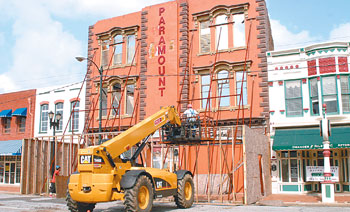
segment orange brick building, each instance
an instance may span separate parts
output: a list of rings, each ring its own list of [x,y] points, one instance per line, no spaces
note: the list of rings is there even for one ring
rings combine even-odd
[[[0,128],[0,190],[13,191],[19,192],[19,188],[21,172],[22,139],[33,137],[35,104],[36,96],[36,89],[28,90],[3,94],[0,95],[0,117],[1,121]]]
[[[89,28],[88,57],[103,68],[102,123],[104,131],[122,130],[144,119],[159,110],[161,106],[176,105],[180,112],[184,112],[190,102],[203,118],[209,112],[219,126],[234,127],[239,118],[238,123],[251,125],[261,129],[266,127],[269,115],[266,52],[273,49],[270,25],[265,0],[239,0],[235,1],[225,0],[208,1],[188,0],[175,0],[160,4],[144,7],[141,11],[99,21]],[[92,63],[88,63],[88,71],[86,95],[86,105],[87,129],[91,132],[96,132],[98,127],[99,72]],[[237,154],[228,154],[224,156],[226,161],[230,161],[229,167],[237,167],[242,157],[242,143],[237,141],[237,145],[226,145],[229,151],[234,147]],[[199,161],[197,170],[198,174],[218,174],[219,163],[208,161],[214,165],[209,167],[207,159]],[[235,188],[236,192],[243,192],[243,177],[243,169],[236,168],[242,172],[236,172],[238,178]],[[183,166],[192,170],[196,160],[189,160]],[[194,146],[183,150],[194,159]],[[212,152],[207,157],[218,158],[217,147],[213,147]],[[201,146],[198,151],[206,153],[205,147]]]

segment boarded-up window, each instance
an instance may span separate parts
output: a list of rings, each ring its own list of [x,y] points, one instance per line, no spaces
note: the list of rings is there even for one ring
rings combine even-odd
[[[338,57],[339,72],[348,72],[348,62],[347,57]]]
[[[320,58],[319,61],[319,66],[320,74],[336,72],[336,69],[335,58],[333,57],[329,58]]]
[[[322,89],[323,99],[323,103],[326,104],[327,113],[336,113],[338,112],[337,93],[336,84],[336,80],[335,76],[330,76],[328,77],[322,77]]]
[[[123,45],[122,43],[123,39],[122,35],[116,35],[114,38],[114,45],[115,43],[114,48],[115,48],[114,53],[114,64],[117,65],[122,64],[122,49]]]
[[[313,115],[319,115],[319,104],[318,87],[318,83],[317,78],[313,78],[309,80],[310,86],[310,97],[311,107],[311,111]]]
[[[309,76],[316,75],[317,73],[316,64],[316,60],[310,60],[312,61],[307,61],[308,67],[308,74]]]
[[[204,21],[200,23],[200,52],[202,53],[206,53],[210,52],[211,37],[209,25],[210,25],[210,22],[208,21]]]
[[[108,64],[108,58],[109,48],[109,44],[108,40],[103,40],[102,43],[102,59],[101,57],[102,62],[102,66],[107,66]]]
[[[234,47],[245,46],[245,25],[244,14],[237,14],[233,15],[233,22],[234,20],[233,29],[233,35]]]
[[[286,115],[289,116],[302,116],[303,109],[302,108],[302,95],[301,84],[301,80],[294,80],[292,81],[286,81],[285,84],[285,97],[286,111]]]
[[[228,49],[228,33],[227,18],[229,18],[225,15],[220,15],[216,17],[215,22],[217,26],[216,27],[216,45],[218,45],[218,50]]]

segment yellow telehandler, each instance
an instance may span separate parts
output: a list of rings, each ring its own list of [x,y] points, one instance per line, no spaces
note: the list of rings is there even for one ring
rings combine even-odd
[[[83,149],[79,149],[78,156],[78,171],[70,176],[66,200],[69,210],[75,212],[88,211],[92,212],[96,203],[113,201],[118,200],[124,200],[124,206],[126,211],[135,211],[146,212],[151,211],[154,199],[169,196],[174,196],[176,204],[179,208],[188,208],[192,206],[194,199],[194,192],[193,175],[190,171],[184,170],[178,170],[173,173],[164,169],[151,168],[141,166],[135,162],[143,149],[147,143],[148,138],[158,129],[168,123],[173,125],[180,126],[181,122],[178,114],[174,106],[164,107],[156,113],[113,138],[97,146],[93,146]],[[127,158],[123,157],[123,153],[128,152],[135,144],[137,148],[131,158]]]

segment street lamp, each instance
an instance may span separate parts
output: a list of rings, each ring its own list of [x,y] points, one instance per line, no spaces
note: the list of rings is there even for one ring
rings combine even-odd
[[[50,130],[53,126],[53,144],[51,146],[51,160],[52,162],[55,158],[55,143],[56,139],[55,136],[56,128],[58,131],[59,127],[59,123],[62,116],[60,113],[56,113],[56,116],[52,111],[51,111],[47,114],[49,115],[50,125]],[[53,176],[54,171],[55,163],[52,163],[51,169],[51,173]],[[53,116],[55,115],[55,117]]]
[[[100,76],[100,83],[99,88],[100,92],[99,105],[99,144],[103,143],[102,142],[101,131],[102,133],[102,79],[103,69],[101,65],[100,69],[97,64],[92,60],[88,58],[84,57],[75,57],[77,61],[81,62],[85,60],[87,60],[91,62],[91,63],[95,65],[95,66],[99,72]]]

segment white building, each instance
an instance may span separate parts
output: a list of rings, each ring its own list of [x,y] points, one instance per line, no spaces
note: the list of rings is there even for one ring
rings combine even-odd
[[[319,166],[323,167],[322,140],[320,136],[319,125],[322,115],[322,105],[326,104],[327,114],[332,126],[330,139],[331,145],[331,166],[335,166],[338,171],[338,180],[335,184],[335,192],[349,192],[350,188],[350,159],[350,74],[349,70],[350,50],[348,42],[332,42],[308,46],[304,48],[267,52],[270,111],[270,120],[272,152],[272,167],[273,193],[297,193],[320,192],[320,182],[312,180],[306,173],[308,166]]]
[[[36,105],[35,110],[35,118],[34,137],[53,136],[53,128],[50,129],[50,125],[49,114],[51,111],[55,114],[59,113],[63,116],[60,121],[59,126],[55,133],[58,136],[63,135],[81,134],[84,128],[85,104],[85,83],[82,88],[82,83],[78,83],[71,85],[64,85],[60,86],[37,89]],[[80,91],[80,95],[78,95]]]

